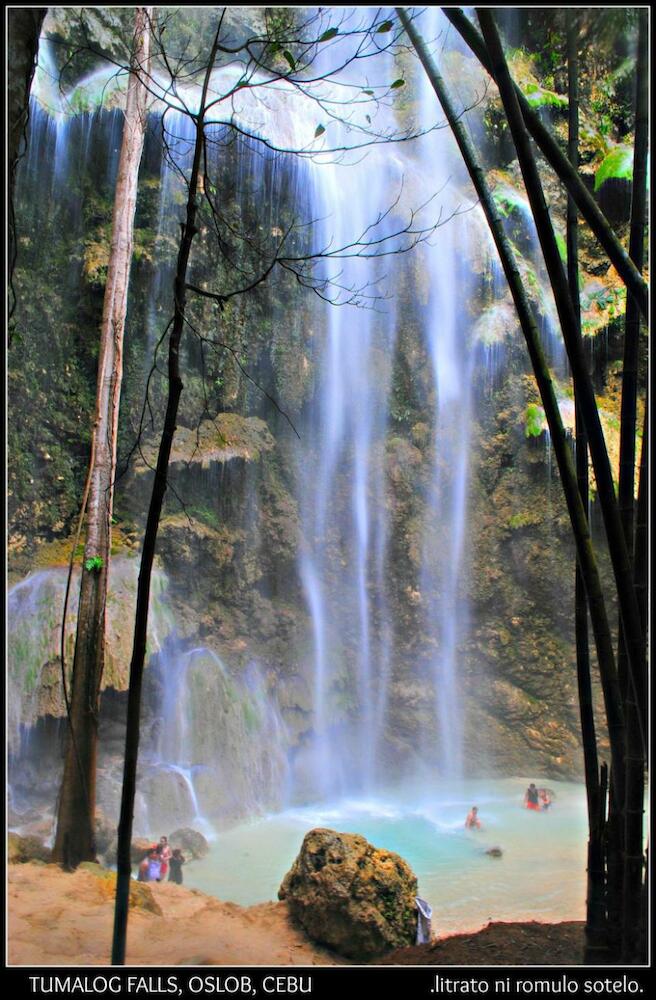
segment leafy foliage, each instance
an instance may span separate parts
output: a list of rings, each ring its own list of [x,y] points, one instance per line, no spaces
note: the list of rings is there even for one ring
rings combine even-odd
[[[545,412],[539,404],[533,403],[529,403],[526,408],[525,413],[525,435],[527,438],[532,437],[539,437],[545,428],[546,422]]]
[[[89,572],[98,573],[103,568],[104,562],[103,558],[99,556],[95,556],[86,559],[84,564],[84,568]]]
[[[568,107],[568,100],[566,96],[555,93],[554,91],[545,89],[534,83],[529,83],[523,89],[524,94],[530,106],[534,108],[551,107],[562,109]]]

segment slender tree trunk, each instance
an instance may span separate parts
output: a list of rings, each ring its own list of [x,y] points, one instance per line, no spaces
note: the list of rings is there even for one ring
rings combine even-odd
[[[591,194],[547,127],[542,122],[538,113],[532,109],[519,88],[513,84],[523,119],[531,135],[547,160],[574,199],[581,214],[590,227],[629,291],[635,298],[641,313],[646,319],[649,309],[649,290],[646,282],[635,266]],[[459,8],[446,7],[442,10],[492,77],[496,80],[496,69],[480,33]]]
[[[649,386],[645,395],[638,494],[635,519],[634,554],[634,569],[636,590],[641,618],[643,625],[643,631],[646,637],[648,624],[648,570],[649,524],[648,520],[649,496]]]
[[[613,645],[600,578],[590,535],[588,521],[578,488],[574,461],[567,441],[550,374],[541,343],[540,334],[508,239],[473,146],[459,115],[454,108],[443,80],[424,42],[404,8],[396,8],[399,17],[414,46],[441,104],[456,139],[492,233],[512,295],[526,342],[552,439],[577,549],[577,556],[585,583],[603,690],[612,755],[618,766],[623,762],[624,730],[616,671]]]
[[[647,935],[649,912],[647,853],[643,849],[643,815],[645,764],[641,746],[636,745],[635,733],[628,738],[628,756],[635,757],[632,763],[634,770],[627,786],[627,824],[632,812],[634,821],[627,835],[627,865],[631,867],[625,887],[632,895],[624,915],[628,926],[624,942],[624,960],[640,963],[647,961]],[[635,514],[634,570],[639,607],[646,636],[648,615],[648,561],[649,535],[648,514],[649,492],[648,458],[649,450],[649,407],[646,393],[645,402],[638,496]]]
[[[197,199],[204,138],[204,117],[211,71],[214,65],[219,42],[222,19],[217,29],[205,74],[199,111],[196,117],[196,134],[193,163],[189,183],[185,223],[183,224],[174,282],[174,317],[169,341],[168,374],[169,386],[167,404],[144,537],[138,584],[133,648],[130,669],[123,781],[117,855],[117,879],[111,964],[122,965],[125,961],[131,870],[130,854],[139,745],[141,694],[146,649],[150,588],[160,516],[167,487],[168,465],[175,432],[179,402],[183,388],[179,359],[180,346],[185,323],[186,301],[186,280],[192,243],[196,234]]]
[[[646,705],[637,705],[634,690],[626,673],[626,653],[622,626],[620,622],[618,661],[620,682],[625,692],[627,727],[626,795],[625,812],[625,861],[623,877],[622,936],[622,960],[627,963],[646,960],[646,955],[640,955],[640,928],[642,904],[642,885],[644,870],[643,831],[645,755],[639,736],[640,727],[647,728]],[[635,444],[639,354],[640,312],[630,296],[627,300],[622,387],[620,443],[619,501],[626,541],[630,551],[634,551]],[[629,253],[639,271],[643,270],[646,209],[648,131],[648,13],[646,9],[639,13],[634,156]],[[642,682],[647,690],[646,675]]]
[[[137,8],[121,151],[114,200],[110,253],[101,327],[95,418],[92,437],[85,548],[80,589],[70,708],[70,722],[72,733],[69,737],[59,800],[57,828],[53,857],[70,870],[82,861],[95,859],[95,794],[98,715],[100,687],[104,664],[106,596],[107,592],[120,393],[122,374],[122,355],[139,167],[142,153],[146,120],[146,90],[139,76],[140,69],[148,61],[150,8]]]
[[[578,562],[575,571],[575,628],[578,689],[589,825],[586,914],[586,962],[591,963],[598,958],[598,949],[604,946],[603,937],[605,925],[602,828],[598,826],[600,788],[596,733],[591,682],[587,600],[583,577]],[[578,60],[578,20],[575,11],[567,9],[568,114],[569,118],[568,157],[574,168],[578,169],[579,117]],[[573,307],[580,327],[579,270],[578,261],[578,215],[575,201],[568,195],[567,208],[567,263],[568,281]],[[577,480],[582,502],[586,512],[589,506],[588,459],[587,437],[578,405],[575,406],[575,445]]]

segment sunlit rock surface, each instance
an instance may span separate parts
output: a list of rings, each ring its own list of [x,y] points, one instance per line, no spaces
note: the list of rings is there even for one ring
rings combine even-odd
[[[398,854],[376,848],[360,835],[340,833],[326,829],[314,829],[306,835],[299,855],[284,879],[278,894],[279,898],[287,902],[291,912],[312,939],[333,948],[338,953],[357,960],[366,961],[397,947],[413,943],[416,937],[417,921],[416,903],[417,879],[405,861]]]

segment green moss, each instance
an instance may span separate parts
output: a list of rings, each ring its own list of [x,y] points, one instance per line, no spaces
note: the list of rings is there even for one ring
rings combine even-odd
[[[534,403],[530,403],[526,406],[525,415],[525,435],[527,438],[532,437],[539,437],[546,427],[546,419],[544,409],[538,404]]]
[[[562,109],[568,107],[568,100],[566,96],[558,94],[550,90],[546,89],[535,83],[527,83],[523,89],[527,101],[532,108],[551,107]]]
[[[242,708],[246,729],[248,732],[253,733],[259,730],[260,726],[260,715],[256,706],[252,704],[249,700],[244,700],[242,703]]]
[[[508,524],[511,529],[515,530],[541,523],[542,518],[541,514],[534,510],[526,510],[513,515],[509,520]],[[507,631],[505,637],[501,637],[505,645],[510,639]]]
[[[633,175],[633,149],[627,146],[616,146],[603,160],[595,174],[594,190],[598,191],[604,183],[611,179],[632,181]]]
[[[510,187],[503,186],[495,189],[492,193],[493,199],[500,213],[504,217],[508,217],[515,211],[523,211],[524,202],[520,195]]]

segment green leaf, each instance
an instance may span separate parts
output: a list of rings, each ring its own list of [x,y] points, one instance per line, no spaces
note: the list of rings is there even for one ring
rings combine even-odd
[[[560,257],[564,265],[567,261],[567,249],[565,240],[560,233],[555,233],[555,237]]]
[[[376,29],[376,33],[385,33],[390,31],[393,27],[393,23],[390,19],[386,21],[381,23],[381,25]]]
[[[598,191],[607,180],[614,179],[622,179],[631,181],[633,177],[633,150],[627,146],[617,146],[603,160],[595,175],[594,190]]]
[[[102,568],[104,564],[103,558],[99,556],[95,556],[85,560],[84,566],[87,571],[92,572],[99,572]]]
[[[315,131],[314,137],[317,138],[324,134],[326,130],[324,126],[320,124],[321,125],[318,125]]]
[[[405,85],[405,81],[400,78],[396,80],[390,85],[390,90],[398,89],[403,86]]]
[[[363,89],[363,94],[365,94],[369,96],[373,96],[374,95],[374,91],[370,89],[365,89],[364,91]]]
[[[287,50],[283,50],[283,56],[286,60],[290,67],[293,72],[296,68],[296,63],[294,58],[291,53]]]
[[[331,28],[326,30],[323,35],[319,38],[319,42],[324,42],[329,40],[335,37],[338,33],[338,28]]]

